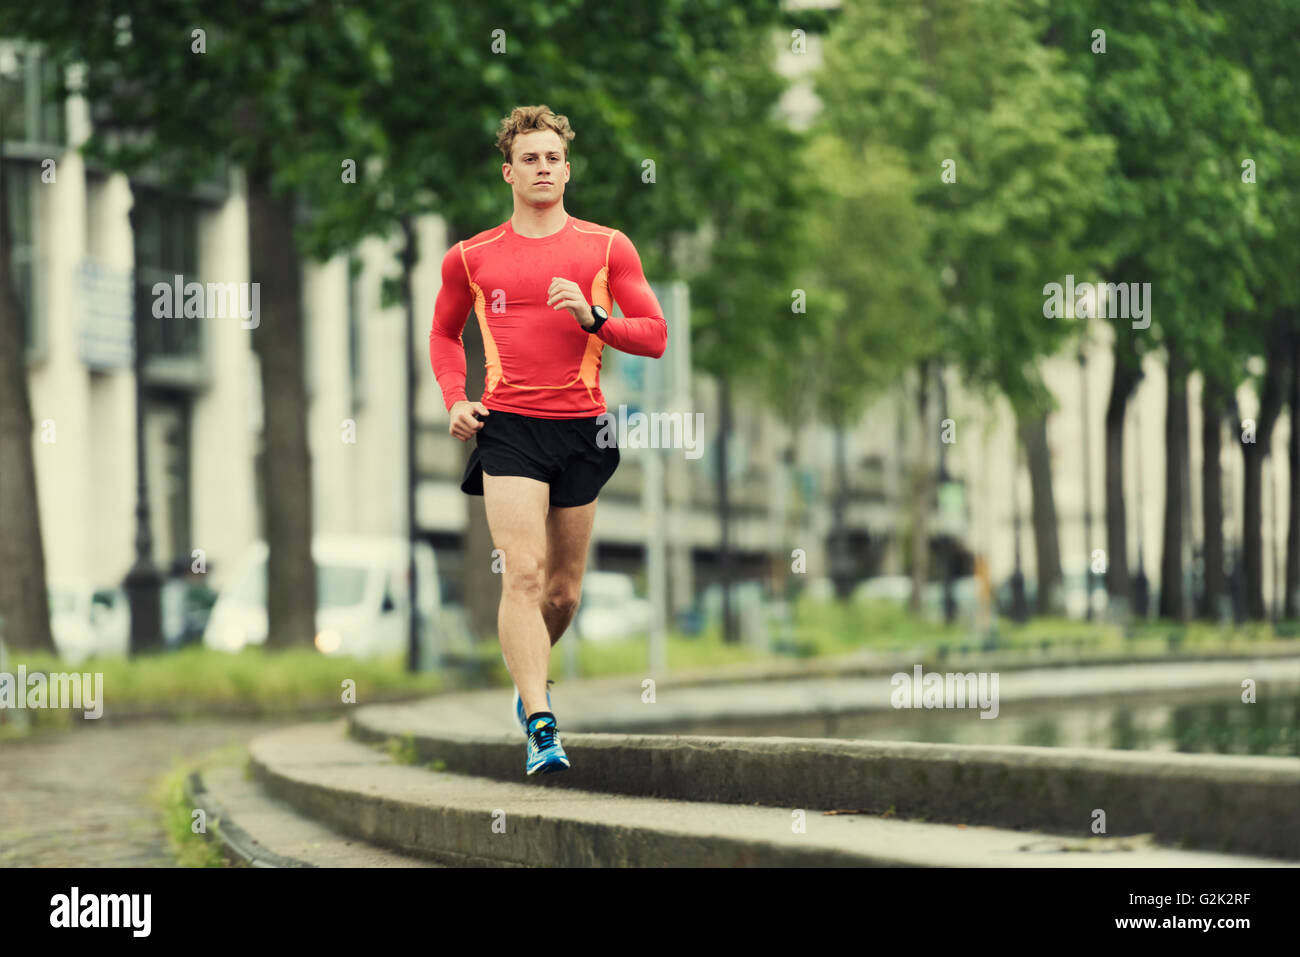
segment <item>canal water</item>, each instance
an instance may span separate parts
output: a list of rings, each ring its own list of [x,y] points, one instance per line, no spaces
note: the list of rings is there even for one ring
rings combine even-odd
[[[1240,694],[1177,698],[1063,699],[1053,702],[1004,703],[997,719],[981,719],[977,711],[903,711],[856,719],[842,719],[834,736],[840,737],[966,744],[1096,748],[1246,755],[1300,756],[1300,695],[1294,687],[1261,687],[1256,703],[1242,703]]]

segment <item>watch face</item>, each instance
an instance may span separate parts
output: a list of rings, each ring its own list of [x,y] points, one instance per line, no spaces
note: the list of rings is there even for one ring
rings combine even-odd
[[[594,305],[592,308],[593,314],[600,320],[605,320],[608,318],[608,314],[604,308],[598,305]]]

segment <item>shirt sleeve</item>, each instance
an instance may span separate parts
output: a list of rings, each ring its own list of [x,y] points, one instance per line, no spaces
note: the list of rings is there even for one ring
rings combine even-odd
[[[632,354],[658,358],[665,353],[667,337],[666,321],[659,303],[644,275],[641,260],[632,242],[620,231],[615,230],[609,260],[609,285],[611,294],[623,312],[623,317],[610,316],[594,334],[602,341],[616,349]]]
[[[430,361],[448,410],[457,402],[467,400],[465,389],[467,364],[462,335],[473,301],[465,264],[462,258],[461,243],[456,243],[447,251],[442,263],[442,283],[436,299],[434,316],[429,339]]]

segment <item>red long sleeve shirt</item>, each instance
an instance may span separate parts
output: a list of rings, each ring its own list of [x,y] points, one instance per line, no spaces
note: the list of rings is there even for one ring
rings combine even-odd
[[[519,236],[508,222],[456,244],[445,254],[430,338],[430,359],[447,408],[466,398],[466,362],[462,333],[471,308],[477,317],[485,346],[485,390],[481,400],[488,409],[545,418],[581,418],[603,414],[607,407],[598,383],[602,351],[605,345],[633,354],[660,358],[666,349],[667,329],[661,306],[645,278],[639,256],[630,240],[621,231],[569,217],[558,232],[538,239]],[[603,306],[611,316],[593,335],[582,328],[567,309],[546,305],[552,278],[573,279],[591,304]],[[614,299],[626,316],[612,316]]]

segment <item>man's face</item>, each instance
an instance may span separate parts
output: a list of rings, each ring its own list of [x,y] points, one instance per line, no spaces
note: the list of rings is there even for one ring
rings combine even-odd
[[[570,174],[569,164],[565,159],[564,146],[560,135],[548,129],[519,134],[513,144],[514,163],[503,163],[503,176],[512,186],[517,200],[533,206],[550,206],[560,201]]]

